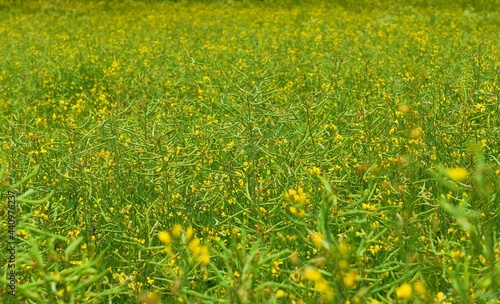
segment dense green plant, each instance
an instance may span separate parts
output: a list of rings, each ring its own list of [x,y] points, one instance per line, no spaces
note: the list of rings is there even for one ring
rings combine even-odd
[[[499,13],[495,1],[456,2],[438,1],[365,1],[357,1],[136,1],[0,1],[0,95],[1,193],[17,188],[17,297],[7,299],[29,303],[124,303],[128,302],[163,303],[497,303],[500,253],[498,207],[500,164]],[[1,224],[8,228],[7,199],[1,201]],[[10,288],[7,273],[1,279],[3,291]]]

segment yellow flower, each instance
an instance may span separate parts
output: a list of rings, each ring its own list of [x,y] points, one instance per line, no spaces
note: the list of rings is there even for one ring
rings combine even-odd
[[[201,246],[199,250],[197,260],[202,263],[206,265],[210,262],[210,255],[209,250],[207,246]]]
[[[200,249],[199,244],[200,246],[200,240],[198,238],[194,238],[188,245],[188,247],[189,251],[193,253],[193,254],[197,254],[198,253]]]
[[[328,291],[330,287],[329,287],[327,282],[324,280],[320,280],[315,283],[315,290],[319,292],[324,293]]]
[[[420,138],[421,134],[422,136],[422,132],[423,132],[421,127],[416,127],[418,128],[415,128],[411,130],[411,135],[410,133],[411,138],[416,140],[416,139]]]
[[[468,176],[468,173],[466,169],[462,168],[448,168],[446,171],[447,175],[453,180],[457,181],[461,181],[465,180]]]
[[[317,167],[313,166],[313,167],[309,169],[309,173],[312,175],[320,175],[321,173],[321,169]]]
[[[272,273],[275,274],[280,272],[280,265],[284,263],[281,261],[273,261],[273,265],[274,265],[272,269]]]
[[[346,256],[349,255],[350,251],[349,243],[348,245],[345,241],[341,241],[338,249],[340,253],[342,256]]]
[[[189,227],[186,231],[186,240],[188,240],[189,241],[193,235],[194,233],[194,229],[191,227]]]
[[[171,238],[169,233],[164,231],[158,233],[158,238],[159,236],[160,241],[166,245],[169,245],[171,242]]]
[[[427,290],[426,292],[426,287],[424,283],[420,281],[416,281],[414,285],[414,288],[417,293],[423,297],[425,297]]]
[[[404,114],[408,114],[411,110],[411,107],[410,106],[406,104],[402,104],[401,106],[400,104],[399,111]]]
[[[322,279],[320,280],[315,282],[315,290],[325,295],[328,300],[332,300],[334,296],[333,290],[329,285],[324,279]]]
[[[292,189],[291,189],[286,193],[285,194],[285,199],[289,201],[291,201],[296,194],[297,196],[297,194],[296,190]]]
[[[172,248],[170,245],[167,245],[164,250],[164,252],[172,256],[174,255]]]
[[[278,289],[276,292],[275,297],[277,298],[281,298],[286,296],[286,294],[282,289]]]
[[[317,232],[313,233],[313,241],[316,247],[319,248],[323,247],[325,239],[321,232]]]
[[[406,283],[405,283],[399,287],[396,291],[396,294],[398,298],[404,298],[402,299],[410,300],[412,297],[412,288],[410,284]]]
[[[309,267],[304,270],[304,277],[309,280],[316,282],[322,280],[322,276],[320,272],[316,269]]]
[[[181,225],[177,224],[175,225],[174,226],[172,230],[172,235],[175,237],[179,237],[181,235],[182,231],[182,229],[183,229]]]
[[[344,276],[343,281],[346,286],[351,288],[355,287],[357,278],[358,278],[358,274],[354,271],[350,271],[349,273]]]
[[[446,297],[443,292],[438,292],[437,297],[438,302],[439,302],[443,301]]]
[[[461,257],[462,257],[462,253],[459,251],[453,251],[451,252],[451,256],[453,259],[457,259]]]

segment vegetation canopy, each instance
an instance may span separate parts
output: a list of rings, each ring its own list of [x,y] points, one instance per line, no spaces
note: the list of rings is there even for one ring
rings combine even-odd
[[[500,163],[499,1],[313,1],[0,1],[0,217],[1,254],[12,256],[8,243],[11,220],[15,220],[15,280],[6,267],[0,279],[1,303],[476,303],[500,303],[499,229]],[[17,192],[14,213],[11,193]],[[8,293],[15,284],[15,296]]]

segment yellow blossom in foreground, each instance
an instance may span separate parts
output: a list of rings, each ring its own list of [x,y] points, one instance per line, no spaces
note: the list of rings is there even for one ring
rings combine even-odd
[[[316,247],[319,248],[323,247],[325,239],[322,233],[320,232],[314,232],[313,235],[313,241]]]
[[[296,194],[297,196],[297,194],[296,190],[292,189],[291,189],[286,193],[285,194],[285,199],[289,201],[291,201]]]
[[[350,249],[349,244],[344,241],[341,241],[339,244],[339,249],[338,247],[339,252],[342,256],[346,256],[349,255],[350,251]]]
[[[438,292],[436,299],[439,303],[440,302],[443,301],[446,297],[443,292]]]
[[[411,109],[411,107],[407,104],[403,104],[399,106],[399,111],[404,114],[406,114],[410,113]]]
[[[416,292],[417,293],[423,297],[425,297],[425,296],[427,292],[426,287],[424,283],[420,281],[416,281],[414,285],[414,288]]]
[[[458,251],[453,251],[451,252],[451,256],[453,259],[457,259],[463,256],[462,252]]]
[[[318,270],[311,267],[307,267],[304,271],[303,276],[307,279],[314,282],[315,290],[318,292],[322,293],[328,300],[332,300],[334,296],[334,294],[333,290],[326,280],[324,279],[322,275]]]
[[[181,235],[182,231],[182,226],[178,224],[174,225],[174,226],[172,230],[172,235],[175,237],[179,237]]]
[[[320,281],[315,283],[315,290],[325,295],[326,298],[331,301],[334,297],[334,293],[333,290],[324,279]]]
[[[328,293],[330,289],[330,287],[326,281],[324,280],[320,280],[315,283],[315,290],[321,293]]]
[[[209,250],[207,246],[201,246],[197,257],[197,261],[202,263],[206,265],[210,262],[210,255]]]
[[[412,298],[412,288],[410,284],[406,283],[405,283],[399,287],[396,291],[396,294],[398,298],[400,298],[408,300]]]
[[[275,298],[281,298],[286,296],[286,294],[282,289],[278,289],[276,292],[275,296],[277,297]]]
[[[322,276],[320,272],[316,269],[309,267],[304,270],[304,276],[305,278],[314,282],[316,282],[320,280],[322,280]]]
[[[158,233],[158,238],[159,236],[160,241],[166,245],[169,245],[171,242],[171,238],[169,233],[163,231]]]
[[[343,281],[346,286],[351,288],[355,287],[357,278],[358,278],[358,274],[354,271],[350,271],[349,273],[344,276]]]
[[[191,227],[189,227],[186,231],[186,240],[188,240],[189,241],[193,235],[194,233],[194,229]]]
[[[468,176],[468,173],[466,169],[462,168],[448,168],[446,171],[447,175],[453,180],[457,181],[461,181],[465,180]]]
[[[421,127],[417,127],[417,128],[412,129],[410,135],[412,139],[416,139],[420,138],[423,132]]]
[[[195,254],[199,253],[200,247],[199,248],[200,242],[201,241],[197,238],[195,238],[188,244],[188,248],[191,253]]]
[[[292,206],[290,207],[289,208],[290,212],[295,216],[302,217],[305,215],[305,210],[303,209],[298,210],[296,207]]]

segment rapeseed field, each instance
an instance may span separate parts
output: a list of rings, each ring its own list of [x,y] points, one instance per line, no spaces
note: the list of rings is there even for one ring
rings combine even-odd
[[[349,0],[327,1],[70,1],[0,0],[0,189],[2,193],[0,212],[3,263],[0,290],[3,303],[500,303],[500,100],[500,1],[407,1]]]

